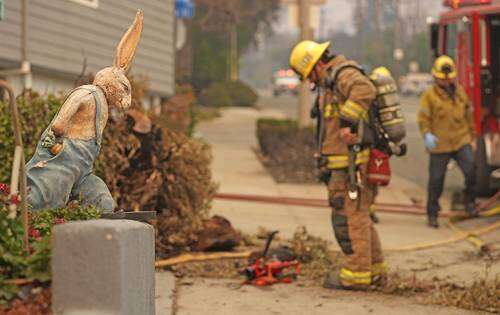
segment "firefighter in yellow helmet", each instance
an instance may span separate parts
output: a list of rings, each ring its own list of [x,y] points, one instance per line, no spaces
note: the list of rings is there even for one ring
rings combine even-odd
[[[302,41],[293,48],[290,58],[290,65],[302,79],[308,79],[318,87],[320,92],[316,103],[320,126],[318,138],[320,143],[319,166],[323,174],[322,179],[328,187],[329,201],[332,211],[331,219],[335,236],[343,252],[347,257],[346,263],[341,269],[331,272],[325,281],[325,287],[332,288],[366,289],[383,279],[385,275],[385,267],[378,235],[369,216],[369,209],[373,200],[374,187],[366,181],[366,166],[370,153],[369,147],[360,145],[361,137],[357,129],[368,117],[368,110],[376,96],[376,89],[369,79],[361,72],[358,64],[353,61],[349,61],[342,55],[333,55],[328,50],[330,42],[318,43],[311,41]],[[359,179],[352,192],[352,179],[353,169]]]
[[[439,199],[442,193],[448,162],[452,159],[456,160],[465,178],[465,204],[467,212],[472,216],[477,215],[475,208],[475,187],[474,162],[475,130],[470,102],[463,88],[456,82],[457,72],[453,59],[448,56],[444,55],[436,59],[431,71],[436,83],[422,94],[418,117],[419,128],[424,138],[425,145],[430,155],[427,210],[429,226],[438,228]]]

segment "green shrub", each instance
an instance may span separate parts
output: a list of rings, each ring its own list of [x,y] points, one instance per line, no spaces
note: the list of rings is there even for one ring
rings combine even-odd
[[[202,105],[209,106],[221,107],[226,106],[231,106],[232,102],[231,97],[224,83],[214,83],[209,87],[203,90],[200,97],[200,101]]]
[[[24,231],[22,219],[19,215],[13,218],[9,216],[8,206],[9,204],[8,190],[5,190],[6,185],[1,184],[3,189],[0,190],[0,304],[4,304],[15,297],[19,289],[17,285],[5,283],[5,280],[19,279],[36,280],[40,282],[50,281],[50,275],[51,239],[52,228],[55,224],[59,224],[70,221],[95,219],[100,217],[100,212],[92,207],[81,207],[75,204],[61,209],[55,209],[36,212],[30,214],[29,247],[28,253],[23,248],[23,239]]]
[[[278,143],[288,142],[287,137],[298,132],[299,129],[298,124],[295,120],[287,119],[274,119],[262,118],[257,121],[257,125],[256,134],[257,138],[261,152],[265,155],[271,154]]]
[[[257,93],[249,86],[243,82],[239,81],[234,82],[221,82],[213,84],[202,92],[200,99],[201,104],[207,106],[214,106],[218,107],[225,106],[237,106],[250,107],[255,105],[258,99]]]
[[[315,132],[313,128],[300,128],[295,120],[259,119],[257,122],[257,137],[264,164],[270,172],[274,179],[279,182],[309,182],[315,180],[316,176],[316,161],[314,157],[316,150]]]
[[[226,88],[231,98],[232,106],[236,106],[251,107],[255,105],[258,99],[258,95],[250,86],[245,83],[241,81],[234,82],[230,82],[226,83]]]
[[[18,97],[17,102],[21,125],[25,156],[26,162],[33,155],[40,137],[42,133],[48,125],[62,103],[62,98],[52,94],[46,95],[39,95],[33,92],[29,98],[23,97]],[[10,109],[8,103],[0,102],[0,160],[2,163],[0,166],[0,182],[10,182],[11,171],[14,148],[14,140]]]

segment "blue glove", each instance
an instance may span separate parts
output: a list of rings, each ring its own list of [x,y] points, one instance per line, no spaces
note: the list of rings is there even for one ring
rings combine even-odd
[[[436,148],[437,147],[438,139],[436,136],[431,133],[426,133],[424,136],[424,141],[425,145],[428,150],[432,150]]]

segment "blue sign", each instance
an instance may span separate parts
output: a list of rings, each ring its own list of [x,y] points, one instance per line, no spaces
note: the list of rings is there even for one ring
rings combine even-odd
[[[191,0],[175,0],[175,14],[178,19],[192,19],[194,15],[195,11],[195,3]]]

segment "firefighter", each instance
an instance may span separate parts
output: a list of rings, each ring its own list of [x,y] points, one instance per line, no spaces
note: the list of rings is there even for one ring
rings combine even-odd
[[[367,110],[376,97],[376,89],[370,81],[357,67],[359,67],[354,61],[349,61],[342,55],[334,55],[329,52],[330,42],[318,43],[311,41],[302,41],[293,48],[290,58],[290,66],[303,79],[309,79],[320,91],[317,104],[323,128],[319,128],[319,164],[323,173],[321,177],[327,186],[332,214],[331,219],[335,236],[343,252],[347,256],[346,263],[341,269],[331,272],[325,280],[325,287],[343,289],[366,289],[384,279],[385,269],[379,238],[370,218],[369,211],[372,202],[375,187],[366,182],[366,164],[371,153],[368,147],[359,146],[361,136],[356,130],[368,115]],[[357,198],[351,190],[352,169],[355,169],[358,180],[356,187]],[[358,150],[351,150],[357,146]]]
[[[456,81],[457,72],[455,63],[449,56],[443,55],[436,59],[431,72],[436,83],[422,94],[418,120],[419,126],[425,145],[430,155],[427,208],[428,220],[428,225],[435,228],[439,228],[438,214],[440,210],[439,199],[442,193],[448,162],[454,158],[465,177],[465,207],[469,215],[476,216],[475,203],[475,185],[474,166],[475,130],[470,102],[464,90]]]

